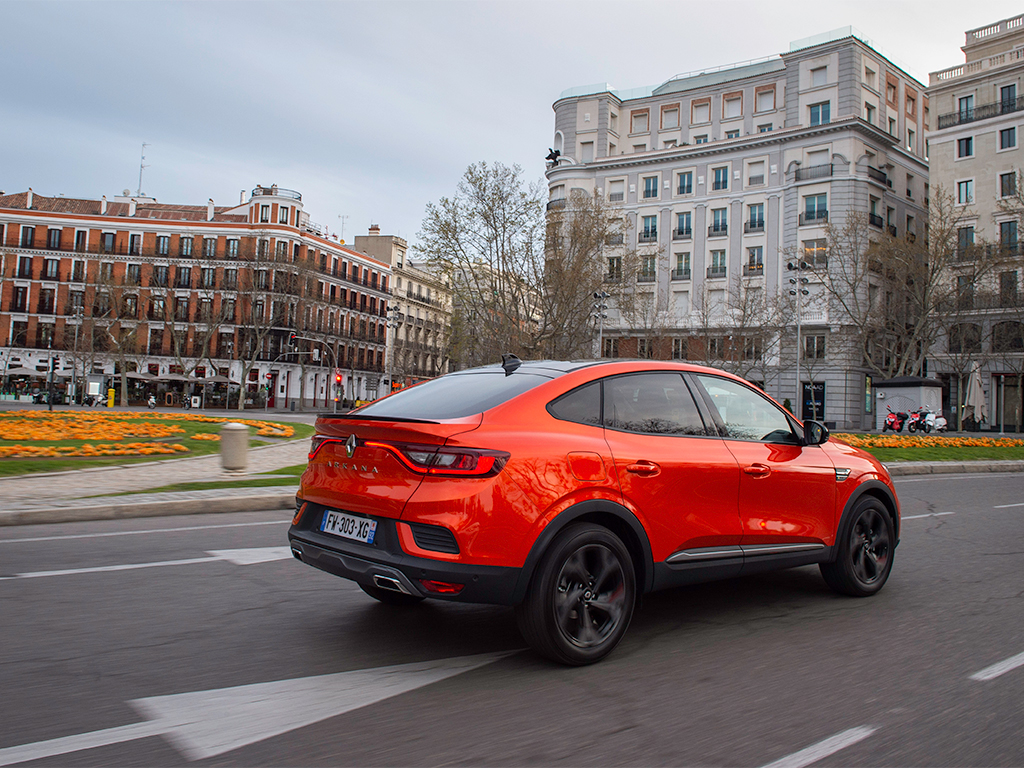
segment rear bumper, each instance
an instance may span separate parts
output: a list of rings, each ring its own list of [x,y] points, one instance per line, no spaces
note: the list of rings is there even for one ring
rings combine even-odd
[[[373,545],[347,540],[318,531],[323,508],[310,503],[299,524],[290,528],[288,536],[293,555],[302,562],[331,574],[366,585],[393,589],[417,596],[459,602],[511,605],[521,568],[464,564],[413,556],[406,553],[400,547],[394,519],[378,518],[378,534]],[[420,584],[421,579],[434,581],[463,584],[464,588],[456,595],[429,592]]]

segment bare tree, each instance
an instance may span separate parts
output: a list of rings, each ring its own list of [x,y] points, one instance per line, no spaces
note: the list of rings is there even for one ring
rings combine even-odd
[[[287,311],[283,302],[275,299],[271,281],[274,262],[269,252],[269,237],[262,233],[258,233],[254,242],[247,244],[240,255],[236,311],[242,333],[239,346],[238,355],[242,363],[241,386],[239,395],[238,410],[244,410],[247,381],[249,373],[256,365],[261,355],[269,354],[266,347],[274,327],[285,324]]]

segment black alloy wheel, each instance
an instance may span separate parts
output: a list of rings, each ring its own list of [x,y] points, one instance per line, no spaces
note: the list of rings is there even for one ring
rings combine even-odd
[[[872,496],[859,500],[854,510],[849,523],[837,544],[837,556],[834,562],[820,564],[819,568],[825,580],[832,589],[842,594],[863,597],[875,594],[882,588],[891,571],[895,538],[893,521],[888,511],[880,501]]]
[[[550,659],[568,665],[582,665],[596,662],[612,651],[624,634],[631,618],[636,598],[635,573],[629,552],[618,537],[603,527],[590,524],[572,525],[556,538],[534,575],[526,598],[516,611],[521,633],[533,648]]]

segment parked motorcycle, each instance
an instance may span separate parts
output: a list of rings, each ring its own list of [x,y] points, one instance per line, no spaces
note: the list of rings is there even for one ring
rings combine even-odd
[[[901,432],[905,423],[908,418],[908,414],[904,412],[893,412],[887,405],[888,414],[883,423],[883,432],[890,430],[897,432]]]
[[[147,405],[149,409],[154,409],[156,405],[156,400],[154,396],[150,394],[147,401]]]
[[[942,432],[947,432],[947,420],[939,413],[937,414],[929,410],[924,414],[925,432],[931,432],[933,431]]]
[[[929,432],[925,419],[928,410],[922,407],[910,413],[906,423],[908,431],[912,433],[916,431]]]

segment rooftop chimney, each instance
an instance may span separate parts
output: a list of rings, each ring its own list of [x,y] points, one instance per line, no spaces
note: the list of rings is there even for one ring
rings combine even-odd
[[[104,194],[101,201],[101,207],[100,214],[106,214],[107,210],[107,199]]]
[[[135,198],[131,198],[129,205],[129,216],[135,216],[136,212],[137,205],[137,201]]]
[[[33,206],[33,191],[31,187],[29,189],[28,187],[26,208],[30,210]]]
[[[375,224],[371,224],[369,228],[369,236],[380,236],[380,229],[379,225]]]
[[[214,217],[214,202],[212,198],[208,199],[207,212],[207,220],[212,221]]]
[[[245,191],[244,189],[240,191],[240,205],[245,203]]]

